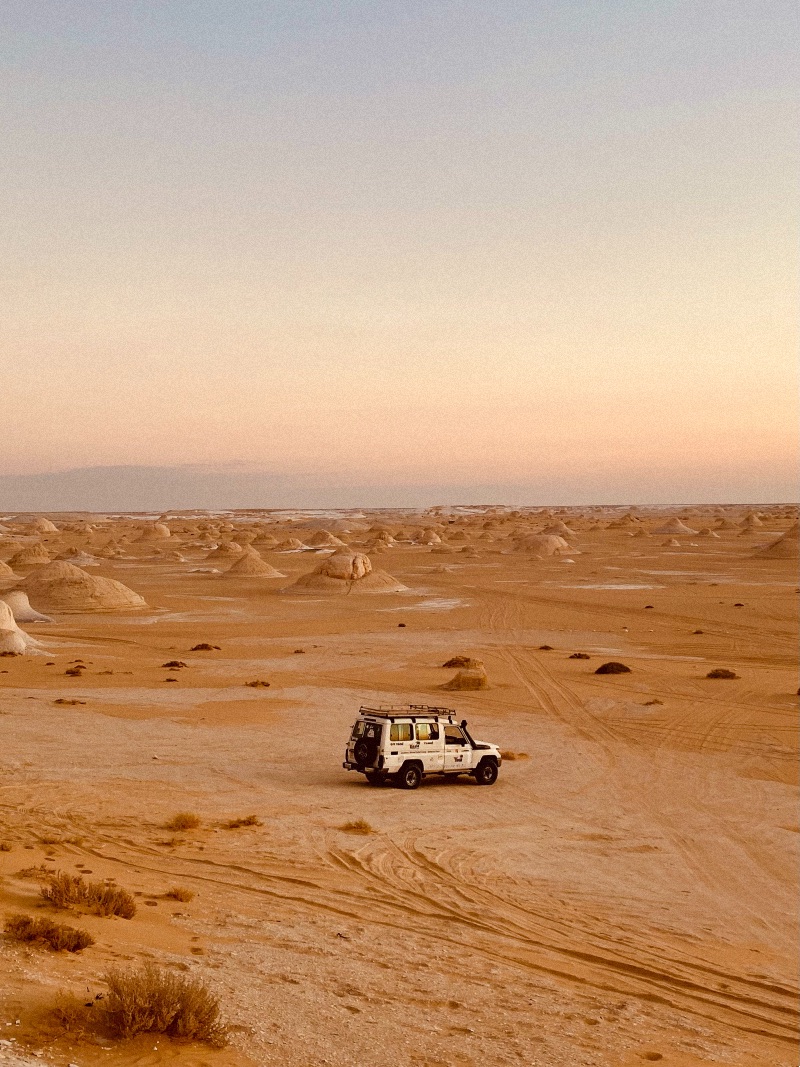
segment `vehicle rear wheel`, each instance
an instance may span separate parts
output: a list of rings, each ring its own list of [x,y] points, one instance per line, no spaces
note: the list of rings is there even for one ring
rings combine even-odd
[[[496,761],[488,759],[479,764],[475,771],[474,776],[478,785],[491,785],[495,783],[498,777],[499,771]]]
[[[422,773],[418,765],[414,764],[409,764],[401,769],[397,777],[398,783],[403,789],[412,790],[418,788],[422,779]]]

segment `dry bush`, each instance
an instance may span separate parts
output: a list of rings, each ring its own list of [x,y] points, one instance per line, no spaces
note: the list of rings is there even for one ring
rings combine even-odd
[[[236,829],[244,827],[251,827],[264,825],[256,814],[252,814],[245,817],[230,820],[222,825],[224,829]]]
[[[729,669],[721,668],[716,668],[709,672],[705,677],[709,679],[738,679],[739,677],[735,672]]]
[[[267,681],[259,679],[245,682],[246,687],[259,688],[270,688],[271,683]]]
[[[200,824],[201,820],[196,814],[188,812],[179,812],[170,820],[165,824],[165,828],[175,831],[183,831],[197,828]]]
[[[7,918],[4,927],[5,933],[14,940],[25,942],[39,942],[47,944],[52,950],[75,952],[94,944],[94,939],[88,932],[62,924],[57,924],[46,918],[34,918],[21,913]]]
[[[59,872],[49,878],[41,890],[41,895],[47,902],[58,908],[68,908],[74,905],[83,905],[94,913],[103,916],[116,915],[130,920],[136,913],[136,904],[131,894],[125,889],[103,882],[86,882],[82,876]]]
[[[17,872],[17,877],[24,879],[30,879],[36,881],[45,881],[52,877],[53,872],[43,864],[39,864],[41,865],[24,868]],[[25,846],[26,848],[31,846]]]
[[[59,871],[52,875],[41,889],[41,894],[44,899],[55,907],[65,909],[84,902],[86,884],[81,876]]]
[[[110,1029],[115,1037],[129,1038],[141,1033],[161,1033],[169,1036],[203,1042],[219,1048],[226,1042],[226,1027],[220,1018],[219,999],[201,980],[159,970],[150,963],[137,971],[110,970],[103,978],[110,990],[104,1004],[104,1015]]]
[[[190,889],[176,886],[169,889],[165,895],[167,898],[176,900],[185,903],[187,903],[194,899],[195,893]]]
[[[524,752],[515,752],[510,750],[508,751],[501,751],[500,755],[503,761],[525,760],[529,758],[529,754]]]
[[[91,1019],[89,1014],[90,1010],[84,1000],[70,993],[62,992],[57,996],[56,1002],[51,1012],[51,1017],[56,1027],[64,1033],[76,1036],[83,1036],[87,1033]]]
[[[343,824],[338,828],[342,831],[347,833],[367,835],[375,832],[372,826],[365,819],[356,819]]]
[[[136,905],[132,895],[125,889],[102,882],[96,882],[87,884],[86,905],[91,911],[101,916],[119,916],[126,919],[132,919],[136,913]]]
[[[12,851],[12,844],[7,840],[0,840],[0,852],[8,852]]]

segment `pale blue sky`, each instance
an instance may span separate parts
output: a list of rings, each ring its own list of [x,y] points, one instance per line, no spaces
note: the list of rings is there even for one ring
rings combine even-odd
[[[0,474],[23,475],[88,466],[246,463],[320,488],[371,486],[389,498],[471,483],[535,495],[554,482],[583,494],[587,466],[598,498],[642,499],[655,488],[664,500],[728,493],[792,496],[796,406],[796,4],[787,2],[443,3],[175,2],[12,2],[2,16],[0,55],[3,100],[3,304]]]

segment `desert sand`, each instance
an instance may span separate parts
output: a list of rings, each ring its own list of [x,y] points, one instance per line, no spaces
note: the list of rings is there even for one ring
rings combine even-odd
[[[603,1067],[797,1066],[797,513],[789,506],[664,509],[433,509],[423,512],[239,512],[124,516],[0,515],[0,593],[24,591],[0,604],[7,651],[0,662],[0,914],[48,915],[90,931],[97,943],[77,954],[53,952],[0,936],[0,1063],[217,1067],[345,1065]],[[507,752],[496,786],[480,789],[469,778],[428,780],[415,792],[373,787],[341,767],[346,739],[361,703],[451,706],[476,734]],[[63,992],[93,1001],[108,967],[145,962],[203,978],[219,996],[231,1036],[222,1050],[150,1036],[122,1042],[64,1031],[51,1012]],[[43,869],[112,880],[136,895],[138,913],[130,920],[43,909],[39,895]],[[480,660],[485,688],[448,690],[454,655]],[[197,814],[200,826],[182,832],[166,828],[178,811]],[[630,673],[596,675],[608,660],[625,663]],[[358,819],[372,827],[360,835],[341,828]],[[166,895],[176,886],[194,894],[184,903]],[[365,551],[381,544],[380,567]],[[708,679],[720,667],[738,677]]]

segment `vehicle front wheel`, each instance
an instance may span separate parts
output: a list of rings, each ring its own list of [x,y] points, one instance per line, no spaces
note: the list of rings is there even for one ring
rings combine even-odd
[[[402,769],[397,777],[398,784],[404,789],[411,790],[419,788],[422,778],[422,773],[417,765],[411,764]]]
[[[493,760],[486,760],[477,767],[474,773],[475,781],[480,785],[491,785],[495,783],[498,777],[499,771],[497,763]]]

